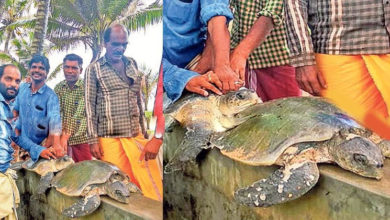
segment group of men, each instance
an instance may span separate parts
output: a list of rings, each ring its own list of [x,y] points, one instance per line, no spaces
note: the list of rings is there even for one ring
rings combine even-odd
[[[164,88],[170,101],[176,101],[185,90],[207,96],[210,91],[219,95],[243,86],[244,82],[246,87],[255,89],[263,101],[290,96],[300,96],[300,88],[312,95],[325,97],[362,124],[386,138],[390,138],[390,1],[338,0],[229,0],[172,0],[164,2],[163,23],[164,40],[163,44]],[[232,18],[233,22],[229,36],[228,23]]]
[[[162,201],[162,180],[158,163],[154,160],[162,142],[155,137],[149,142],[144,136],[146,132],[143,128],[144,118],[141,90],[142,73],[138,71],[136,61],[123,55],[127,46],[128,32],[124,25],[114,24],[104,32],[104,45],[106,49],[106,54],[86,69],[85,81],[81,79],[83,59],[75,54],[67,54],[63,60],[63,68],[65,80],[56,85],[54,91],[45,84],[50,67],[48,59],[41,55],[34,55],[28,65],[28,72],[31,83],[21,83],[21,75],[18,67],[8,63],[0,67],[0,197],[2,203],[0,207],[0,218],[14,215],[14,202],[17,201],[18,193],[15,183],[12,177],[13,171],[9,169],[13,151],[11,145],[12,141],[29,152],[32,160],[37,161],[40,157],[48,159],[55,159],[70,153],[75,162],[90,160],[94,157],[114,164],[127,174],[132,182],[138,186],[146,197]]]

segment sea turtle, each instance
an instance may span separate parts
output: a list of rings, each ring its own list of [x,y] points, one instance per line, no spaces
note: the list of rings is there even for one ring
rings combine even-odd
[[[282,167],[267,178],[256,182],[249,186],[235,191],[235,199],[245,205],[264,207],[289,201],[298,198],[307,192],[317,183],[319,176],[318,163],[329,163],[333,162],[345,169],[366,177],[380,179],[383,175],[383,169],[384,158],[379,147],[369,139],[373,137],[371,132],[363,128],[337,108],[323,99],[312,97],[297,97],[280,99],[253,106],[235,116],[240,117],[251,117],[236,127],[225,132],[213,134],[208,144],[204,144],[203,149],[217,147],[223,155],[235,160],[253,166],[266,166],[275,164]],[[177,161],[195,160],[196,155],[181,155],[176,157],[186,159]],[[380,142],[384,149],[390,148],[388,142]]]
[[[221,96],[216,95],[212,95],[205,97],[194,94],[185,96],[173,104],[172,104],[163,112],[166,117],[166,130],[169,130],[173,126],[174,122],[180,123],[182,127],[186,128],[186,132],[185,137],[176,150],[175,155],[188,155],[191,159],[192,155],[196,155],[202,150],[203,146],[209,139],[211,134],[217,132],[222,132],[239,124],[245,120],[245,117],[242,118],[236,117],[238,113],[253,105],[257,104],[261,101],[253,90],[243,89],[237,91],[233,91]],[[169,164],[165,166],[165,172],[170,172],[182,169],[183,163],[175,160],[190,161],[192,160],[180,157],[172,160]]]
[[[83,198],[69,207],[63,210],[62,214],[71,218],[84,216],[89,214],[96,210],[99,206],[101,201],[100,199],[100,195],[106,195],[122,203],[129,203],[130,193],[140,193],[139,188],[134,184],[130,182],[128,176],[121,171],[115,166],[109,163],[98,160],[90,160],[72,164],[60,172],[52,179],[51,184],[56,190],[65,195],[70,196],[83,196]]]
[[[31,159],[30,159],[26,161],[21,164],[21,167],[25,169],[30,170],[35,172],[41,176],[40,181],[37,188],[37,193],[39,194],[43,194],[50,185],[50,182],[56,172],[63,170],[63,169],[72,164],[74,164],[74,162],[72,158],[68,156],[64,156],[64,157],[56,159],[47,160],[42,158],[35,162]]]

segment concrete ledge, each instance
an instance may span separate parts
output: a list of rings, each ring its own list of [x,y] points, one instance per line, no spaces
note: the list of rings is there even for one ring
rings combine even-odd
[[[320,165],[321,176],[317,185],[303,197],[287,203],[267,208],[253,208],[237,204],[233,198],[233,192],[240,187],[247,186],[260,179],[266,177],[277,168],[276,166],[268,167],[255,167],[236,162],[222,155],[216,148],[202,156],[200,167],[190,167],[183,173],[164,175],[164,219],[281,219],[285,220],[294,219],[354,219],[390,219],[390,160],[385,161],[385,177],[380,181],[358,176],[333,165]],[[172,157],[174,150],[179,144],[183,134],[182,130],[175,128],[172,133],[167,133],[164,142],[164,159],[166,160]]]
[[[52,188],[43,196],[38,197],[36,194],[36,187],[38,184],[40,176],[33,172],[25,170],[18,171],[18,178],[17,183],[21,197],[21,203],[18,209],[18,216],[20,220],[28,220],[32,219],[36,220],[47,219],[56,219],[58,220],[69,219],[61,214],[62,210],[77,201],[79,197],[68,197],[58,192]],[[108,219],[112,220],[119,219],[129,220],[138,219],[143,219],[158,220],[162,219],[162,203],[145,197],[141,195],[133,195],[129,204],[123,204],[111,199],[106,196],[102,196],[102,202],[99,208],[94,213],[78,219],[92,220],[99,220]]]

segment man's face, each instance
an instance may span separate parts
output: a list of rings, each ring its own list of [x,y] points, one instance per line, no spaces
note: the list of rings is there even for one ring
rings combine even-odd
[[[4,69],[4,73],[0,79],[0,92],[7,101],[14,99],[18,93],[19,85],[21,81],[21,76],[20,72],[17,67],[12,66],[8,66]]]
[[[111,61],[115,63],[121,61],[123,55],[126,49],[128,42],[127,37],[128,37],[126,33],[122,28],[118,27],[114,27],[111,31],[110,37],[110,41],[106,43],[105,42],[106,54],[107,58]]]
[[[66,60],[64,64],[63,65],[64,75],[67,82],[73,84],[77,82],[82,71],[82,68],[79,66],[78,61],[74,61]]]
[[[35,83],[39,83],[46,80],[47,76],[47,71],[43,63],[39,62],[40,63],[32,63],[32,64],[29,70],[29,74],[31,78],[31,80],[35,82]]]

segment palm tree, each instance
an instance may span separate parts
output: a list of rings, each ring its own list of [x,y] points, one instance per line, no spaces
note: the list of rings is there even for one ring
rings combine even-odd
[[[50,0],[37,0],[38,2],[38,10],[36,16],[37,21],[36,24],[34,32],[34,38],[32,42],[32,54],[42,54],[43,50],[43,46],[44,40],[46,36],[48,19],[49,16]]]
[[[162,17],[162,6],[158,2],[149,7],[143,8],[139,0],[56,0],[52,0],[51,13],[51,18],[49,18],[48,35],[48,39],[60,50],[67,50],[81,43],[87,48],[91,48],[93,55],[91,62],[95,61],[100,57],[103,47],[103,34],[105,29],[115,22],[124,24],[131,30],[143,28],[148,24],[153,24],[161,21]]]
[[[151,68],[146,67],[146,65],[142,64],[139,66],[139,71],[143,73],[144,78],[143,81],[142,92],[144,97],[145,103],[144,109],[145,108],[146,110],[150,100],[150,99],[153,95],[153,91],[154,91],[158,81],[158,74],[157,72],[153,72]]]
[[[152,111],[147,111],[147,107],[150,101],[150,98],[154,95],[153,92],[154,91],[158,81],[158,74],[157,72],[153,72],[150,68],[146,67],[146,65],[142,64],[139,67],[139,71],[143,73],[142,89],[142,93],[144,101],[143,103],[144,105],[145,113],[147,124],[147,128],[149,131],[150,127],[150,123],[152,116]]]
[[[29,0],[0,0],[0,44],[2,43],[4,45],[3,52],[8,54],[10,49],[12,40],[17,38],[20,39],[26,36],[25,32],[26,33],[30,32],[28,30],[33,28],[35,24],[35,18],[32,16],[28,16],[28,13],[33,2]]]

